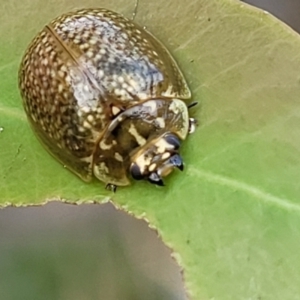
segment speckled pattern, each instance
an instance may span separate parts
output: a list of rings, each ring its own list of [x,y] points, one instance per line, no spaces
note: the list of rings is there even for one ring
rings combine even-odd
[[[48,150],[63,163],[85,180],[90,180],[92,173],[92,158],[96,143],[104,132],[105,128],[114,117],[113,111],[124,110],[129,107],[146,100],[160,97],[186,99],[190,98],[190,92],[182,75],[175,62],[163,45],[146,31],[120,15],[104,9],[81,10],[63,15],[54,20],[41,31],[30,45],[22,61],[19,76],[19,84],[25,109],[33,128]]]

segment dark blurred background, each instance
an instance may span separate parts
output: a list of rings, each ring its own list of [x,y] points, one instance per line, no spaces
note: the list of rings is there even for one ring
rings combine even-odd
[[[269,12],[275,16],[280,19],[291,27],[298,32],[300,32],[300,1],[298,0],[249,0],[245,1],[241,1],[255,6],[256,6]]]
[[[155,231],[149,229],[144,221],[134,219],[123,212],[117,210],[110,204],[101,205],[89,204],[78,206],[54,202],[41,207],[15,208],[10,207],[0,211],[0,299],[28,299],[32,300],[39,299],[64,299],[81,300],[88,299],[125,300],[186,299],[180,271],[171,256],[171,251],[162,244]],[[249,0],[245,2],[264,9],[275,15],[296,30],[300,31],[300,0]]]

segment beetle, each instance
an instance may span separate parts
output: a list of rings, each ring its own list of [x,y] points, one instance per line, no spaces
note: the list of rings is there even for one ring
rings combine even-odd
[[[191,93],[184,77],[177,64],[165,46],[148,31],[117,13],[106,9],[83,9],[64,14],[55,19],[43,28],[32,41],[23,57],[19,71],[19,86],[26,114],[33,130],[45,148],[65,166],[85,181],[90,182],[94,176],[113,190],[118,186],[125,186],[130,184],[129,176],[137,180],[145,179],[157,185],[164,185],[163,180],[175,167],[183,171],[183,162],[179,153],[180,143],[187,137],[188,133],[194,131],[196,121],[190,117],[187,102],[191,97]]]

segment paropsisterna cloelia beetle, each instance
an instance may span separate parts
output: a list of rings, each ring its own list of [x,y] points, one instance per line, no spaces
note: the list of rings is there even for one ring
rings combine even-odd
[[[51,22],[36,36],[29,46],[22,60],[19,72],[19,85],[26,113],[33,129],[46,149],[63,164],[85,181],[90,181],[94,176],[113,190],[118,186],[127,186],[130,182],[129,177],[139,180],[145,179],[157,185],[163,185],[162,178],[171,173],[174,168],[183,169],[183,162],[179,152],[180,144],[195,127],[195,120],[189,116],[189,108],[187,102],[192,96],[183,75],[177,64],[168,51],[152,34],[119,14],[105,9],[84,9],[62,15]]]

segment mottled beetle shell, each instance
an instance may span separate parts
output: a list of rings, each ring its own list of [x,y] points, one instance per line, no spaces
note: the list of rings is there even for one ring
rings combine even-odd
[[[128,185],[127,173],[132,162],[131,157],[150,139],[157,149],[162,149],[162,142],[150,133],[155,132],[162,136],[166,132],[173,132],[181,139],[185,139],[188,132],[189,121],[187,109],[181,99],[189,99],[191,95],[184,78],[176,63],[164,46],[148,32],[122,16],[106,9],[87,9],[65,14],[54,20],[39,33],[28,47],[21,64],[19,75],[19,84],[26,113],[35,132],[48,151],[85,181],[90,181],[93,175],[104,182],[116,185]],[[135,142],[129,142],[131,134],[135,138]],[[152,164],[151,170],[157,166]]]

